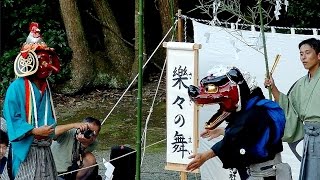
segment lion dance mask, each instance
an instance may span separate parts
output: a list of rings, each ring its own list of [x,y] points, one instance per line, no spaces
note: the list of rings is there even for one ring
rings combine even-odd
[[[234,67],[228,68],[218,67],[218,73],[211,74],[203,78],[200,82],[200,88],[192,85],[188,87],[188,92],[190,99],[198,105],[217,104],[221,107],[212,117],[206,124],[205,129],[213,129],[220,125],[232,112],[237,112],[241,110],[242,104],[245,104],[248,99],[250,93],[250,89],[240,70]]]

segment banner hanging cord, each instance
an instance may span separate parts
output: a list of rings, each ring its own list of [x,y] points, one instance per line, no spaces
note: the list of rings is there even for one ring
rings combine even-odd
[[[144,69],[145,67],[162,44],[174,27],[175,29],[178,20],[176,20],[174,24],[168,31],[164,37],[160,42],[156,48],[143,66]],[[101,124],[103,125],[115,108],[119,103],[137,78],[139,74],[138,73],[121,96],[117,102],[110,111],[106,117]],[[104,162],[100,163],[98,163],[94,165],[79,169],[72,171],[66,172],[58,175],[60,176],[64,176],[64,175],[79,171],[85,169],[86,169],[100,165],[104,164]],[[109,162],[116,160],[129,155],[136,152],[136,150],[118,157],[113,159],[109,160]],[[159,141],[147,146],[143,145],[145,146],[142,148],[144,150],[149,147],[153,146],[162,142],[166,140],[167,139],[163,139]],[[153,105],[155,101],[155,96],[154,98],[152,108],[148,116],[148,120],[150,117],[150,115],[153,110]],[[161,79],[160,79],[158,84],[157,91],[158,91]],[[161,76],[162,78],[163,72],[163,71],[162,69]],[[166,63],[166,59],[164,65],[165,68]],[[142,162],[141,163],[142,165]]]
[[[162,44],[174,27],[176,27],[177,21],[177,19],[174,24],[168,31],[164,37],[160,42],[156,48],[143,66],[144,69],[145,67]],[[104,120],[103,119],[102,125],[103,125],[115,108],[119,103],[137,78],[139,74],[137,74],[133,80],[121,96],[117,102],[110,111]],[[72,171],[71,171],[64,173],[58,175],[60,176],[64,176],[64,175],[79,171],[85,169],[86,169],[100,165],[104,164],[104,162],[100,163],[98,163],[94,165],[79,169]],[[113,159],[109,160],[109,162],[116,160],[129,155],[136,152],[136,150],[118,157]],[[144,143],[144,147],[142,149],[145,151],[146,148],[153,146],[162,142],[166,140],[167,139],[163,139],[159,141],[147,146],[146,147]],[[158,93],[155,93],[155,97],[154,97],[152,105],[150,109],[150,113],[149,113],[147,121],[148,121],[149,121],[150,115],[151,114],[153,110],[153,106],[155,102],[156,94]],[[162,70],[160,78],[158,85],[157,90],[158,91],[160,84],[162,75],[163,75],[164,70]],[[166,64],[166,60],[165,60],[163,68]],[[148,122],[145,124],[147,125]],[[142,161],[141,164],[142,166]],[[145,136],[146,138],[146,135]]]
[[[135,77],[124,92],[123,93],[119,99],[113,107],[105,118],[102,122],[102,126],[104,123],[108,118],[115,108],[119,103],[122,99],[126,93],[130,88],[137,78],[139,74],[138,73]],[[156,48],[148,59],[143,66],[144,69],[145,67],[149,62],[153,56],[162,44],[168,35],[170,33],[174,26],[172,26],[168,31],[166,35],[164,37],[160,42]],[[175,22],[176,25],[177,21],[177,19]]]
[[[297,30],[316,31],[320,31],[320,28],[301,28],[289,27],[273,26],[264,25],[265,30],[266,29],[270,29],[275,28],[273,29],[290,30],[292,29]],[[211,20],[199,19],[190,17],[185,15],[180,15],[185,19],[189,19],[194,21],[201,22],[208,24],[211,24],[212,22]],[[237,23],[239,26],[248,27],[254,26],[256,28],[260,28],[260,26],[258,25],[245,24],[241,23]],[[227,25],[232,26],[230,25],[235,23],[225,22],[221,22],[218,24],[221,24],[227,26]]]
[[[187,19],[184,19],[184,42],[187,42]]]
[[[71,171],[60,174],[57,176],[63,176],[67,174],[69,174],[82,170],[90,168],[101,165],[102,165],[106,162],[102,162],[103,163],[98,163],[87,167]],[[135,150],[133,151],[132,151],[128,153],[121,156],[115,158],[108,161],[107,162],[111,162],[124,157],[134,153],[137,151]],[[165,141],[167,139],[163,139],[161,140],[156,142],[145,147],[146,148],[148,148],[155,145]]]
[[[234,35],[235,34],[231,33],[236,31],[233,29],[232,28],[230,33],[227,29],[220,26],[216,26],[222,28],[222,30],[223,30],[227,33],[235,38],[241,42],[245,44],[249,47],[262,54],[264,53],[262,52],[258,49],[253,46],[250,45],[242,39]],[[211,21],[198,19],[188,17],[184,15],[182,15],[183,18],[198,22],[205,22],[209,24],[211,23]]]
[[[167,58],[165,58],[165,61],[162,68],[161,75],[160,75],[156,91],[154,96],[153,99],[152,103],[150,107],[148,117],[147,115],[145,126],[142,137],[142,141],[141,139],[144,148],[143,149],[141,160],[141,166],[142,166],[145,154],[145,150],[147,135],[148,124],[152,113],[153,113],[153,109],[157,95],[161,82],[165,68],[167,60]],[[173,41],[175,34],[174,32],[171,37],[171,41]],[[177,23],[174,24],[174,29],[176,29],[176,27]]]

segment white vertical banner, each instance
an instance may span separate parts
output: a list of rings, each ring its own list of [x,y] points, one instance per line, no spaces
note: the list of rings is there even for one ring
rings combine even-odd
[[[198,142],[197,119],[197,109],[195,104],[190,101],[188,94],[188,86],[197,84],[197,72],[198,67],[196,62],[198,61],[198,50],[201,45],[193,43],[169,42],[163,44],[167,49],[167,83],[166,87],[167,93],[166,111],[167,119],[166,118],[167,126],[167,163],[171,164],[166,166],[166,169],[183,171],[183,167],[191,161],[188,157],[193,154],[196,150]]]

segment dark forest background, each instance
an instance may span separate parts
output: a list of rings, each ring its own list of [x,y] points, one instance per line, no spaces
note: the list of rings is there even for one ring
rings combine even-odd
[[[54,87],[54,91],[65,94],[77,94],[95,88],[126,88],[138,71],[138,60],[137,56],[138,44],[138,1],[128,0],[84,0],[80,1],[68,0],[51,1],[47,0],[1,0],[1,11],[0,84],[0,97],[4,95],[6,88],[14,78],[13,65],[14,60],[29,33],[28,29],[30,22],[39,22],[44,41],[50,46],[54,48],[59,55],[63,70],[57,75],[49,77]],[[171,26],[177,10],[181,9],[183,14],[195,18],[210,20],[210,15],[204,13],[199,7],[204,0],[144,0],[144,44],[145,60],[149,57]],[[289,0],[288,12],[283,5],[279,21],[272,18],[266,18],[266,23],[271,26],[320,28],[319,19],[320,0],[293,1]],[[145,82],[151,72],[160,71],[165,58],[165,52],[162,47],[144,70]],[[249,14],[249,9],[257,4],[257,0],[239,0],[244,17]],[[234,13],[225,11],[218,14],[220,21],[234,22],[239,18]],[[273,17],[274,8],[273,0],[261,2],[265,9],[272,8],[263,15]],[[192,23],[187,21],[187,30],[188,40],[192,41]],[[260,24],[259,20],[253,20],[253,24]],[[171,40],[167,37],[166,41]]]

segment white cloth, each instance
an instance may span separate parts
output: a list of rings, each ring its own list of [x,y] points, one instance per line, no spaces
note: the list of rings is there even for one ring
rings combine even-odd
[[[5,119],[1,117],[0,118],[0,129],[4,131],[5,132],[7,132],[7,128]]]
[[[194,42],[203,45],[199,52],[199,71],[198,78],[200,79],[206,76],[209,70],[216,65],[234,66],[240,69],[244,69],[256,77],[257,86],[263,87],[266,71],[266,67],[263,52],[263,48],[261,48],[261,37],[259,31],[248,31],[211,26],[203,24],[197,22],[193,22],[194,30]],[[299,59],[299,52],[298,45],[301,41],[312,37],[319,38],[320,36],[311,35],[271,33],[267,32],[266,35],[267,50],[269,67],[271,67],[277,54],[281,55],[280,61],[273,74],[273,78],[277,84],[278,88],[284,92],[288,91],[292,84],[298,79],[306,73]],[[222,164],[218,161],[218,157],[212,160],[207,161],[200,169],[202,179],[215,180],[228,179],[229,171],[222,168]],[[282,154],[283,162],[288,162],[292,169],[293,175],[293,179],[297,180],[299,175],[300,163],[296,158],[289,148],[287,144],[284,144],[284,150]],[[219,108],[216,106],[206,106],[200,107],[199,116],[199,133],[203,130],[204,124],[215,112]],[[200,138],[200,143],[199,152],[206,150],[215,142]],[[262,88],[266,97],[269,97],[266,89]]]

